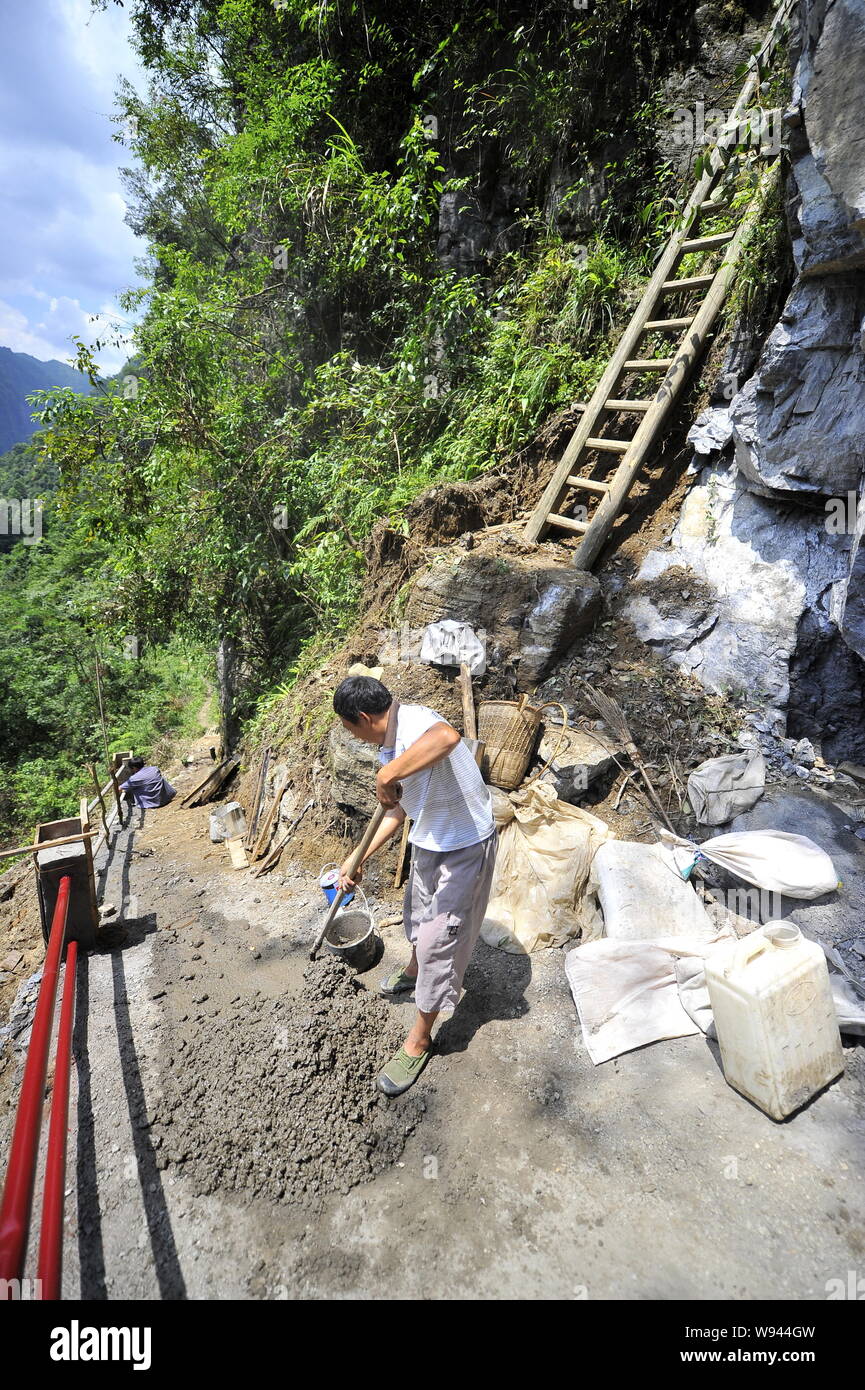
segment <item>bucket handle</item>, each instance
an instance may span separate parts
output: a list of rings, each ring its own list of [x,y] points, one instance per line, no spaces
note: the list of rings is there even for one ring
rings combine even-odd
[[[374,913],[370,906],[363,888],[359,884],[352,890],[355,897],[359,894],[363,900],[363,910],[369,918],[372,928],[375,929],[375,918]],[[337,912],[337,916],[342,912],[346,910],[346,904],[344,901],[340,906]],[[357,910],[352,903],[351,910]]]
[[[318,878],[320,883],[325,871],[331,868],[338,868],[339,864],[335,861],[329,861],[320,868]]]
[[[567,709],[559,702],[549,701],[534,709],[538,715],[546,708],[555,707],[561,710],[563,717],[563,723],[555,749],[542,768],[522,785],[528,785],[540,778],[557,756],[561,748],[564,737],[568,729],[568,718]],[[523,700],[528,699],[524,695]]]

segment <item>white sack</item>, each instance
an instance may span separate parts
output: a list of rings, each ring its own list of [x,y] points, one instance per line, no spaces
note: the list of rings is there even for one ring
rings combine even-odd
[[[537,782],[509,796],[493,788],[493,807],[500,833],[493,887],[480,935],[488,945],[513,953],[525,953],[560,944],[577,935],[589,920],[581,901],[595,849],[611,834],[604,822],[582,809],[559,800],[551,786]]]
[[[659,833],[663,843],[673,848],[677,862],[689,858],[680,851],[688,850],[726,869],[745,881],[767,891],[780,893],[793,898],[813,899],[836,890],[839,885],[838,876],[830,856],[808,837],[770,829],[726,833],[697,845],[663,830]],[[687,865],[681,865],[681,872],[687,873]]]
[[[486,669],[485,646],[468,622],[446,619],[428,625],[424,631],[419,654],[422,661],[445,666],[458,666],[463,663],[467,664],[472,675],[483,675]]]
[[[715,946],[727,942],[734,934],[728,928],[709,939],[676,937],[648,941],[598,939],[569,951],[564,965],[579,1016],[586,1050],[596,1065],[635,1048],[664,1039],[696,1035],[700,1030],[683,1007],[677,988],[675,965],[678,957],[702,957]]]
[[[589,879],[589,890],[596,895],[603,917],[603,929],[607,937],[631,940],[652,940],[668,936],[711,936],[715,929],[692,885],[683,879],[660,845],[625,841],[610,840],[601,846],[594,858]],[[584,933],[584,943],[599,933]]]
[[[751,808],[763,793],[765,788],[765,764],[762,752],[758,749],[706,760],[688,776],[688,798],[698,823],[713,826],[723,824]]]

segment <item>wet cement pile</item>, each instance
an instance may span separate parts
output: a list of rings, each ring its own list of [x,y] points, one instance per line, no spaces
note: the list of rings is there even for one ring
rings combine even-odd
[[[353,971],[327,955],[306,968],[303,988],[295,998],[249,997],[198,1023],[194,1035],[178,1036],[167,1069],[164,1096],[151,1119],[160,1167],[178,1165],[199,1194],[230,1191],[277,1200],[317,1203],[329,1192],[346,1192],[396,1162],[426,1106],[416,1090],[389,1101],[375,1089],[375,1077],[404,1039],[409,1016],[402,1011],[398,1020],[388,1005],[356,983]]]

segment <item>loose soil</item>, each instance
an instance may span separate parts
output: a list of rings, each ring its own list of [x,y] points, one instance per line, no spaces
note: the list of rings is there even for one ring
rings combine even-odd
[[[151,1117],[160,1168],[183,1169],[196,1194],[232,1191],[270,1199],[319,1205],[325,1192],[346,1192],[397,1162],[426,1105],[418,1094],[409,1095],[397,1112],[375,1088],[376,1076],[405,1037],[385,1003],[365,990],[352,969],[327,954],[306,966],[300,991],[270,999],[259,991],[251,998],[238,995],[214,1014],[197,1012],[166,1021],[162,1046],[166,1066],[164,1099]],[[211,996],[202,989],[192,1003],[204,1004]],[[196,974],[206,981],[207,969]]]

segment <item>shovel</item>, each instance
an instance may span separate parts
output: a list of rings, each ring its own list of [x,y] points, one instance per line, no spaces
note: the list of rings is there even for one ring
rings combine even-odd
[[[352,856],[348,866],[348,877],[353,876],[376,833],[387,810],[392,809],[379,804],[370,821],[363,838],[358,847]],[[338,890],[335,896],[324,924],[315,941],[310,953],[310,960],[314,959],[328,931],[345,896],[344,890]]]

